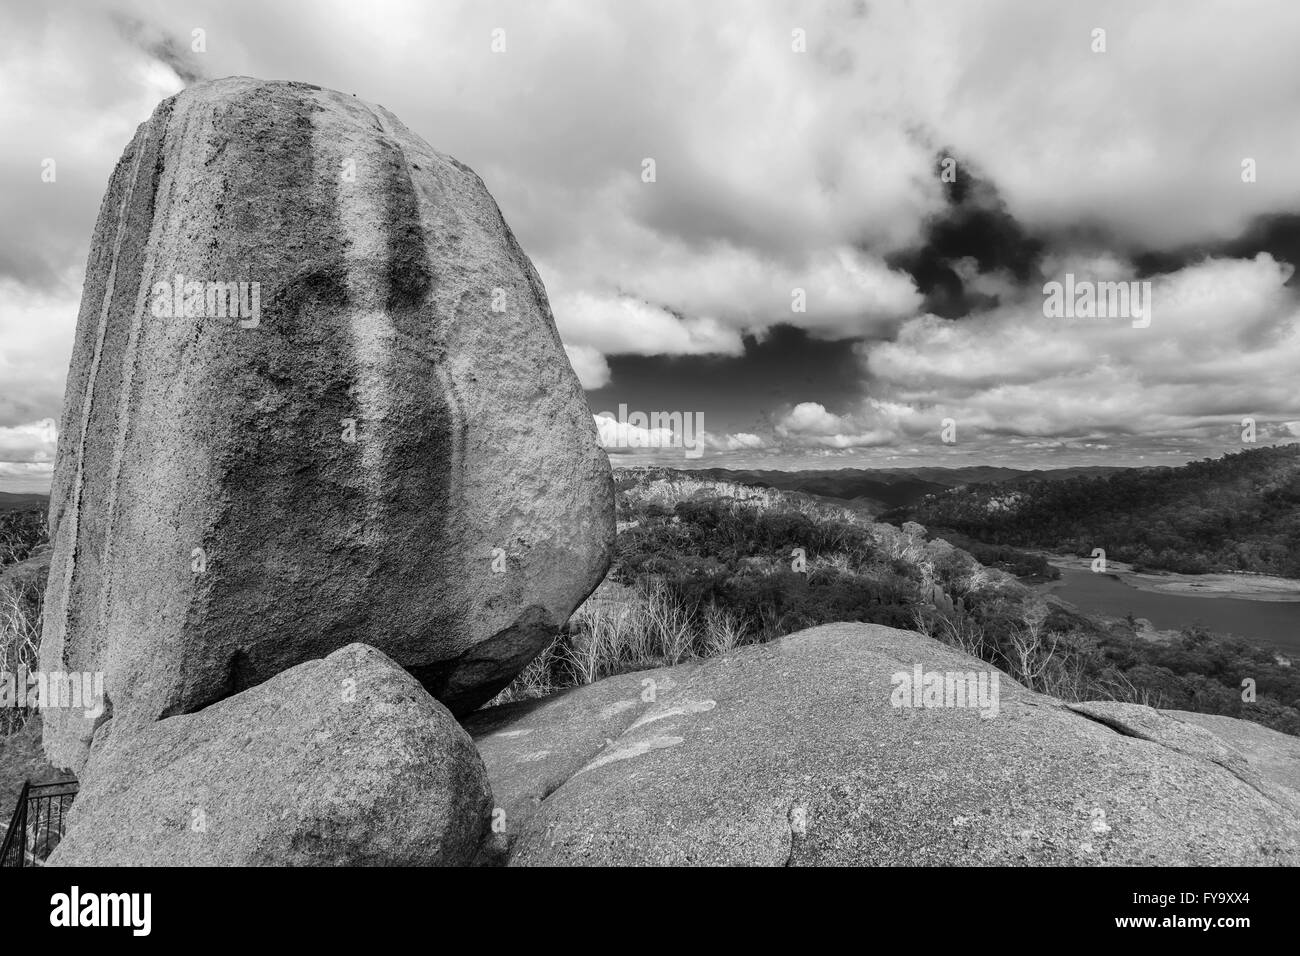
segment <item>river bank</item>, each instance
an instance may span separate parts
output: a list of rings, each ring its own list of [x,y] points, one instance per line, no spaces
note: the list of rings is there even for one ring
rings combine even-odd
[[[1145,638],[1162,641],[1188,627],[1198,626],[1219,635],[1234,636],[1277,651],[1294,660],[1300,653],[1300,601],[1293,598],[1294,590],[1278,583],[1295,584],[1284,579],[1238,581],[1236,576],[1215,576],[1230,580],[1216,582],[1217,591],[1206,587],[1189,588],[1185,585],[1207,583],[1185,580],[1195,576],[1135,574],[1122,563],[1108,561],[1106,573],[1091,572],[1091,561],[1047,556],[1060,572],[1061,579],[1033,586],[1038,592],[1068,602],[1084,612],[1106,618],[1147,622],[1140,628]]]
[[[1190,597],[1219,598],[1271,602],[1300,602],[1300,580],[1253,573],[1216,573],[1195,575],[1172,572],[1135,572],[1130,564],[1107,559],[1105,574],[1112,575],[1131,587],[1152,593]],[[1034,552],[1042,555],[1053,566],[1060,570],[1092,571],[1093,558],[1054,554],[1047,552]]]

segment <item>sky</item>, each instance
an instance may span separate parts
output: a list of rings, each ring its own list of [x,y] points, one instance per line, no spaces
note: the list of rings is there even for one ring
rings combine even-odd
[[[383,2],[257,0],[0,3],[0,329],[0,491],[47,489],[91,228],[115,161],[160,100],[204,79],[233,75],[307,81],[383,104],[434,146],[478,171],[543,278],[561,337],[615,463],[785,469],[990,464],[1025,468],[1173,464],[1246,448],[1244,418],[1262,445],[1300,440],[1300,281],[1292,274],[1300,256],[1299,4],[1292,2],[881,2],[736,2],[732,0]],[[1051,314],[1049,288],[1123,282],[1136,294],[1122,315]],[[695,457],[640,430],[633,412],[697,415],[703,429]]]

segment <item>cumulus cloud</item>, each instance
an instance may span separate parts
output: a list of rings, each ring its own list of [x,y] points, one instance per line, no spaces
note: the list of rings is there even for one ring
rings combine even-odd
[[[1200,429],[1223,429],[1247,416],[1280,421],[1294,411],[1293,369],[1300,367],[1300,309],[1285,285],[1293,268],[1263,253],[1252,260],[1211,259],[1152,281],[1150,327],[1134,328],[1128,319],[1051,319],[1043,316],[1042,296],[1026,299],[957,324],[924,315],[906,323],[893,341],[858,346],[873,392],[911,409],[937,434],[941,417],[954,417],[959,428],[1004,435],[1086,435],[1094,432],[1154,436]]]
[[[0,427],[0,461],[11,463],[53,463],[57,443],[57,425],[52,418],[22,425],[9,427]]]
[[[72,346],[79,303],[79,290],[70,274],[47,290],[26,285],[14,279],[0,277],[0,358],[0,427],[10,426],[57,414],[61,405],[65,378]]]
[[[899,437],[901,421],[911,410],[868,399],[860,408],[843,415],[830,413],[821,403],[809,402],[799,403],[779,418],[775,427],[776,434],[795,446],[820,446],[833,449],[871,448],[890,444]]]
[[[666,412],[662,411],[646,412],[634,411],[629,413],[621,407],[618,417],[607,411],[593,415],[601,444],[606,450],[618,454],[663,452],[672,448],[691,453],[687,457],[697,457],[710,442],[702,424],[702,415],[695,413]]]
[[[740,432],[726,435],[721,442],[722,447],[727,451],[752,450],[763,448],[766,444],[763,438],[755,434]]]
[[[856,345],[870,395],[835,412],[816,402],[798,402],[776,418],[772,432],[788,448],[904,450],[919,440],[942,451],[945,424],[963,449],[1039,452],[1046,450],[1106,452],[1141,445],[1193,454],[1199,443],[1237,441],[1243,417],[1256,419],[1260,440],[1300,437],[1295,421],[1294,369],[1300,367],[1300,304],[1285,286],[1294,269],[1264,253],[1251,260],[1209,259],[1151,281],[1151,326],[1136,329],[1129,318],[1047,318],[1043,313],[1043,294],[1030,295],[957,323],[926,315],[905,322],[893,339]],[[1136,281],[1130,266],[1109,259],[1060,263],[1085,275]]]
[[[631,465],[661,463],[684,465],[708,455],[728,457],[737,453],[750,454],[761,452],[769,447],[769,441],[758,434],[743,432],[716,434],[703,428],[702,416],[692,413],[651,412],[640,415],[620,407],[620,415],[605,411],[593,415],[601,446],[621,463]]]
[[[648,428],[618,420],[606,414],[597,414],[592,416],[596,425],[600,442],[605,449],[620,452],[636,449],[665,449],[673,447],[675,438],[673,431],[669,428]]]
[[[15,426],[0,426],[0,479],[5,480],[2,487],[17,491],[46,491],[50,480],[57,446],[57,425],[52,418]]]
[[[610,370],[607,362],[602,354],[591,346],[564,344],[565,352],[583,388],[590,390],[598,389],[608,384],[610,380]]]
[[[844,418],[830,413],[820,403],[806,402],[797,405],[783,417],[778,427],[783,433],[809,435],[821,437],[835,434],[844,430],[848,427]]]
[[[643,234],[629,237],[617,259],[610,251],[579,256],[584,264],[577,273],[543,267],[557,323],[564,340],[595,348],[603,354],[673,355],[692,354],[740,355],[743,334],[762,335],[776,323],[796,324],[820,338],[839,339],[886,334],[923,302],[910,275],[888,267],[880,258],[846,246],[816,250],[797,258],[779,259],[760,251],[717,242],[700,249]]]
[[[602,354],[678,355],[689,354],[740,354],[742,347],[740,335],[711,317],[682,318],[666,309],[626,295],[578,292],[553,296],[552,307],[562,337],[603,362]]]
[[[1134,7],[1119,0],[1060,8],[1004,0],[991,4],[926,4],[928,21],[919,42],[950,48],[960,33],[981,38],[958,51],[948,70],[947,97],[934,101],[928,122],[992,175],[1016,218],[1035,227],[1073,228],[1084,222],[1098,225],[1121,241],[1159,247],[1235,236],[1253,216],[1297,205],[1300,184],[1288,171],[1300,149],[1300,129],[1275,122],[1300,71],[1290,40],[1300,28],[1300,7],[1262,3],[1243,16],[1224,0],[1188,6],[1165,0]],[[1105,52],[1093,52],[1092,30],[1105,29]],[[1256,181],[1242,182],[1244,159],[1256,161]],[[993,96],[998,108],[981,108]]]
[[[114,1],[95,7],[57,0],[8,11],[1,40],[0,173],[13,187],[0,195],[0,428],[58,416],[89,232],[114,161],[159,100],[199,77],[238,74],[305,80],[385,104],[414,130],[480,172],[545,280],[568,355],[586,388],[618,386],[616,356],[745,356],[745,340],[787,322],[822,340],[857,339],[865,398],[831,408],[783,392],[762,395],[764,423],[728,422],[717,447],[771,451],[780,442],[830,456],[857,448],[927,448],[945,413],[959,422],[959,435],[1044,436],[1106,444],[1110,435],[1200,433],[1232,412],[1294,422],[1295,313],[1276,259],[1211,259],[1153,279],[1157,310],[1150,329],[1046,322],[1027,270],[1134,279],[1143,253],[1233,239],[1261,214],[1300,211],[1300,127],[1291,121],[1299,73],[1300,5],[1262,2],[1243,15],[1235,3],[1105,0],[1070,9],[1021,0],[895,4],[663,0],[653,5],[394,0],[362,9],[348,0]],[[977,170],[997,202],[997,235],[1019,236],[1013,255],[980,264],[966,251],[913,255],[951,199],[936,175],[936,156],[957,157],[958,189]],[[951,314],[913,277],[934,258],[965,288]],[[806,30],[807,53],[792,50],[793,29]],[[41,182],[44,159],[56,160],[56,182]],[[203,53],[188,48],[194,29],[206,30]],[[491,52],[495,29],[505,30],[506,52]],[[1106,30],[1106,52],[1094,52],[1094,28]],[[642,180],[643,160],[655,160],[654,182]]]
[[[8,185],[0,194],[0,279],[14,279],[43,292],[62,285],[69,270],[83,268],[91,229],[111,170],[140,122],[145,121],[159,101],[183,87],[175,72],[118,30],[110,9],[90,10],[65,2],[6,9],[4,30],[0,32],[0,87],[7,92],[0,100],[0,124],[9,132],[0,148],[0,179]]]

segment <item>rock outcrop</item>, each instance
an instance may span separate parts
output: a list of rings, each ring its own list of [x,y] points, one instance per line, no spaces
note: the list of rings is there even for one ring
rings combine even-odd
[[[42,663],[46,671],[103,671],[116,734],[202,708],[354,641],[373,645],[413,672],[456,714],[468,713],[510,681],[600,580],[608,566],[613,540],[613,483],[581,389],[562,349],[541,282],[478,176],[462,163],[431,148],[382,107],[306,84],[234,78],[196,85],[165,101],[139,129],[112,176],[94,232],[58,444],[50,517],[53,558],[45,608]],[[44,742],[55,763],[80,771],[96,726],[76,712],[47,714]]]
[[[875,625],[825,625],[697,664],[624,675],[541,701],[518,703],[475,713],[466,723],[485,758],[503,826],[480,861],[531,864],[845,864],[1208,865],[1300,862],[1300,798],[1237,752],[1230,742],[1174,715],[1143,707],[1103,703],[1071,705],[1028,691],[1001,673],[994,703],[989,666],[920,635]],[[985,677],[983,706],[925,706],[947,694],[946,685],[932,699],[906,686],[919,672]]]
[[[1250,768],[1271,783],[1300,793],[1300,738],[1276,731],[1253,722],[1224,716],[1182,711],[1166,711],[1168,715],[1182,721],[1202,727],[1215,735],[1244,758]]]
[[[483,764],[468,735],[414,678],[374,648],[353,644],[322,659],[297,665],[264,683],[193,714],[172,717],[140,730],[119,734],[115,718],[99,730],[64,837],[49,862],[54,865],[455,865],[471,860],[488,828],[491,799]]]

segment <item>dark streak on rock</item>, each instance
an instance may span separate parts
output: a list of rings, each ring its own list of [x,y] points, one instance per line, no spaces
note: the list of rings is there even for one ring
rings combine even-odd
[[[203,575],[202,587],[188,610],[196,646],[231,647],[234,652],[223,667],[199,657],[191,667],[212,673],[172,692],[185,697],[177,712],[192,713],[267,680],[295,662],[290,635],[300,613],[293,602],[278,601],[260,529],[288,522],[305,561],[343,561],[337,546],[364,508],[355,463],[345,457],[350,446],[335,445],[337,421],[353,414],[350,369],[348,269],[334,187],[335,170],[321,163],[315,137],[315,117],[323,110],[308,84],[267,84],[246,92],[213,118],[215,138],[228,144],[226,168],[232,172],[221,193],[227,224],[208,253],[210,266],[224,278],[259,281],[263,288],[261,326],[250,330],[220,319],[202,333],[199,349],[213,353],[210,361],[225,367],[230,389],[254,403],[272,398],[284,402],[281,413],[265,416],[252,431],[221,436],[213,454],[230,500],[242,502],[238,510],[225,510],[209,533],[237,543]],[[245,609],[244,619],[220,621],[204,608],[211,604]],[[365,615],[346,595],[338,595],[340,617]],[[254,224],[260,217],[284,224],[279,236]],[[300,505],[303,495],[317,502],[319,510],[309,514]],[[269,336],[278,342],[272,349],[256,343]],[[207,686],[216,690],[198,697],[192,688]],[[343,628],[337,642],[345,645],[349,628]],[[214,622],[218,633],[204,632]]]
[[[402,150],[385,135],[379,140],[385,159],[385,199],[387,207],[386,234],[387,257],[385,275],[387,284],[386,307],[390,313],[415,310],[422,306],[433,285],[416,189]]]

